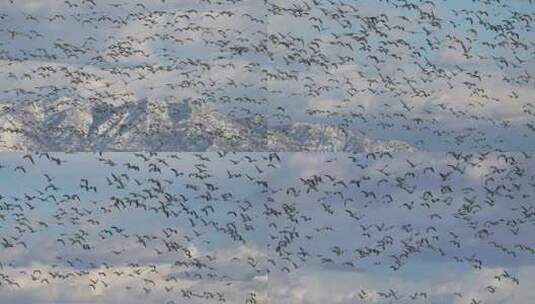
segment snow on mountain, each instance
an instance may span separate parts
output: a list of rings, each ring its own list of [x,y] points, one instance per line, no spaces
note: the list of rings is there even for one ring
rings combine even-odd
[[[210,151],[218,150],[235,151],[340,151],[351,152],[388,151],[410,151],[415,150],[411,145],[397,141],[380,141],[353,134],[346,130],[333,126],[304,123],[268,128],[264,120],[258,116],[251,118],[234,118],[210,108],[191,107],[187,102],[172,102],[162,103],[145,98],[135,102],[122,105],[79,103],[68,100],[60,100],[44,103],[34,102],[23,105],[13,104],[4,104],[0,109],[0,151],[16,151],[27,150],[50,151]]]

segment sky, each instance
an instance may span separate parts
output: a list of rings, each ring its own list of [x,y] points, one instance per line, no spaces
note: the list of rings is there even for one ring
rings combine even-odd
[[[15,246],[3,247],[0,256],[3,278],[0,301],[14,303],[113,303],[118,301],[136,303],[206,303],[206,298],[184,298],[181,289],[196,294],[222,292],[227,302],[244,303],[252,292],[259,303],[387,303],[398,297],[393,303],[468,303],[473,299],[487,303],[528,303],[534,295],[528,280],[534,267],[532,229],[533,206],[530,202],[534,192],[533,155],[518,153],[449,154],[428,152],[388,154],[304,153],[266,153],[160,153],[156,155],[124,153],[55,153],[48,156],[61,159],[61,165],[35,153],[29,158],[20,153],[2,154],[0,171],[3,241]],[[158,207],[170,197],[167,206],[168,216]],[[313,189],[304,181],[321,179]],[[85,190],[83,178],[98,191]],[[205,266],[198,269],[186,263],[195,261]],[[136,198],[146,207],[138,206],[131,200]],[[52,276],[55,272],[65,275],[64,279]],[[181,250],[171,250],[173,241]],[[217,229],[234,225],[234,230]],[[162,185],[162,193],[158,192],[157,181]],[[118,198],[126,204],[113,204]],[[91,280],[99,280],[93,289]]]
[[[535,33],[535,3],[529,0],[490,1],[418,0],[164,0],[160,1],[82,0],[0,0],[0,303],[145,303],[346,304],[353,303],[532,304],[535,294],[530,284],[535,268],[534,217],[535,173]],[[386,152],[388,141],[407,143],[410,149]],[[149,153],[160,148],[180,146],[180,151]]]
[[[404,141],[424,151],[534,151],[533,115],[534,57],[533,5],[527,0],[502,2],[494,1],[426,1],[404,6],[402,1],[163,1],[126,3],[114,1],[77,1],[65,2],[56,0],[12,2],[4,0],[0,31],[3,68],[1,103],[17,108],[32,101],[38,101],[34,107],[24,108],[29,112],[62,102],[66,105],[73,103],[84,111],[95,103],[128,104],[133,107],[146,97],[161,104],[183,102],[195,108],[218,111],[230,119],[249,118],[260,122],[265,129],[254,136],[261,137],[286,130],[290,125],[313,124],[333,127],[375,139]],[[53,127],[66,128],[76,126],[89,133],[103,118],[86,114],[74,122],[63,117],[82,115],[65,107],[58,115],[33,127],[45,136]],[[76,146],[75,135],[61,139],[83,151],[88,149]],[[46,72],[40,68],[53,68],[62,72]],[[11,118],[1,122],[9,129]],[[292,146],[291,150],[297,152],[307,149]]]

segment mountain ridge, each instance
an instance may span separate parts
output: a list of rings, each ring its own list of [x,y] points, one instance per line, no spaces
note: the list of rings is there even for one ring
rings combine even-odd
[[[296,123],[289,125],[270,127],[260,115],[242,118],[235,118],[208,107],[203,108],[190,106],[187,102],[162,102],[144,98],[132,103],[117,105],[98,103],[82,103],[61,99],[47,103],[35,102],[24,104],[4,104],[0,117],[0,151],[24,151],[28,150],[49,151],[185,151],[195,152],[220,150],[241,152],[252,151],[271,151],[292,152],[296,151],[337,152],[412,151],[417,150],[409,144],[399,141],[385,141],[368,138],[335,126],[310,123]]]

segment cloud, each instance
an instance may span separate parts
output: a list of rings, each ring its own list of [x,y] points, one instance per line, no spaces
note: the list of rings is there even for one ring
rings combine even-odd
[[[474,64],[479,64],[484,62],[482,60],[478,58],[473,56],[469,58],[464,54],[458,50],[457,49],[447,48],[440,52],[438,56],[439,61],[444,64],[451,65]]]
[[[329,302],[335,304],[358,303],[389,303],[393,298],[386,298],[378,293],[388,294],[392,289],[399,299],[393,303],[412,303],[411,297],[416,295],[416,299],[431,301],[435,303],[453,303],[458,304],[470,302],[472,299],[481,300],[485,303],[503,303],[511,301],[521,304],[528,304],[535,293],[529,286],[529,272],[534,270],[534,266],[526,266],[515,271],[521,282],[519,286],[507,279],[499,281],[494,277],[503,275],[505,268],[484,268],[478,271],[448,271],[449,265],[433,265],[432,275],[426,270],[410,277],[396,275],[395,273],[387,274],[336,272],[308,269],[286,276],[271,276],[269,294],[271,299],[277,303],[282,302],[292,304],[316,304]],[[417,279],[425,276],[426,279]],[[493,293],[488,290],[492,287]],[[425,293],[425,298],[421,293]]]

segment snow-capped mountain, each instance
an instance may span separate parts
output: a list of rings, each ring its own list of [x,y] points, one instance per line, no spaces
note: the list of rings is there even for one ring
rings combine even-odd
[[[381,151],[412,151],[413,147],[405,143],[397,141],[380,141],[353,134],[346,130],[332,126],[304,123],[269,128],[259,114],[250,118],[234,118],[210,108],[191,107],[187,102],[170,102],[164,103],[144,98],[134,103],[115,105],[100,103],[78,103],[68,100],[59,100],[45,103],[35,102],[23,105],[5,104],[1,107],[0,122],[0,151],[38,150],[43,151],[211,151],[217,150],[234,151],[345,151],[358,152]]]

